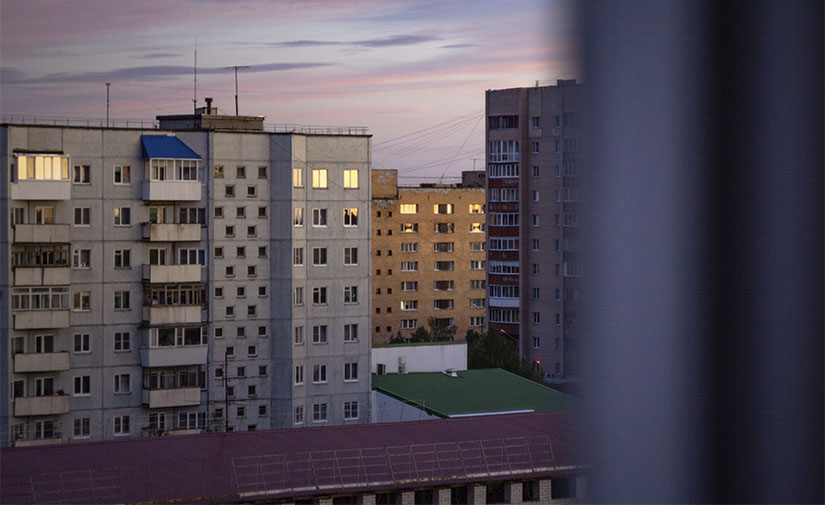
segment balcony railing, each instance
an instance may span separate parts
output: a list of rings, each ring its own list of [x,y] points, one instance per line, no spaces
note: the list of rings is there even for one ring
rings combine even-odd
[[[143,223],[143,239],[153,242],[188,241],[201,241],[201,224],[170,224],[148,223]]]
[[[10,196],[12,200],[62,201],[71,199],[71,189],[72,185],[70,180],[31,180],[23,179],[10,184]]]
[[[146,201],[197,201],[201,200],[201,192],[202,186],[201,181],[175,180],[166,180],[164,181],[144,181],[142,187],[142,199]]]
[[[13,358],[14,364],[14,373],[41,372],[64,371],[69,369],[69,352],[52,352],[50,353],[21,353],[15,354]]]
[[[63,266],[27,267],[14,267],[13,272],[13,286],[64,286],[70,284],[70,276],[71,270],[69,265]]]
[[[141,355],[141,363],[143,367],[168,367],[188,365],[207,365],[208,345],[197,345],[193,346],[144,347],[140,349]]]
[[[17,310],[13,312],[13,326],[15,330],[42,329],[65,328],[69,328],[70,312],[68,309],[53,309],[49,310]]]
[[[50,396],[19,397],[14,400],[14,416],[18,417],[25,416],[38,416],[63,414],[69,412],[70,408],[70,397],[67,395],[54,395]]]
[[[143,265],[143,279],[151,283],[198,283],[203,281],[203,269],[201,265]]]
[[[13,241],[16,243],[71,243],[71,227],[67,224],[16,224],[14,227],[14,234]]]
[[[142,402],[150,408],[162,408],[175,407],[198,406],[201,402],[201,387],[184,387],[186,388],[162,389],[143,389],[142,396]]]
[[[154,306],[144,307],[143,319],[153,326],[181,324],[202,322],[203,305],[156,305]]]

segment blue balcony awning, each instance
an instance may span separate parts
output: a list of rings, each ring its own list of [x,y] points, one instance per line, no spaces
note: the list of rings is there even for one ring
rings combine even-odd
[[[157,158],[166,159],[201,159],[201,157],[178,138],[173,135],[141,135],[143,159],[150,159]]]

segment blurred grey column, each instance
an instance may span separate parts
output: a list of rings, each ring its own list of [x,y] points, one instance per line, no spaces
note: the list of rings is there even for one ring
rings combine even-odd
[[[623,2],[605,1],[586,2],[583,13],[588,118],[587,161],[591,205],[584,225],[588,228],[587,312],[581,316],[586,336],[581,355],[589,357],[585,372],[587,458],[593,466],[589,495],[596,502],[823,502],[823,275],[823,2],[709,2],[648,0]]]

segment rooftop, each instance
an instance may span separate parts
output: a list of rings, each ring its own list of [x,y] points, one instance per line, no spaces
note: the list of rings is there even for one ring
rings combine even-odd
[[[574,446],[576,434],[572,416],[563,412],[427,421],[160,437],[4,449],[0,450],[0,502],[20,504],[35,503],[245,503],[279,498],[366,492],[414,487],[418,485],[437,486],[497,479],[541,478],[567,474],[578,465]]]
[[[533,411],[534,412],[553,412],[568,411],[575,408],[577,400],[573,397],[501,369],[477,369],[456,372],[457,377],[453,377],[441,372],[373,375],[372,382],[373,389],[399,400],[422,409],[429,413],[442,417],[453,417],[501,413]]]

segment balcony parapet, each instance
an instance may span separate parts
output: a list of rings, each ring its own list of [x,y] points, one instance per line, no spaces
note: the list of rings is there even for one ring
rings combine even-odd
[[[143,279],[151,283],[196,283],[203,282],[203,267],[200,265],[143,265]]]
[[[46,266],[36,267],[18,266],[13,268],[13,286],[65,286],[70,284],[70,278],[71,270],[68,265],[62,265],[58,266]]]
[[[144,181],[142,187],[142,197],[144,201],[200,201],[202,185],[200,181],[182,181],[172,180],[170,181]]]
[[[180,324],[199,323],[203,322],[203,315],[202,317],[203,306],[199,305],[158,305],[152,306],[144,307],[143,319],[151,326]]]
[[[70,397],[67,395],[54,395],[50,396],[19,397],[14,400],[14,416],[18,417],[27,416],[38,416],[63,414],[69,412],[70,408]]]
[[[168,367],[188,365],[207,365],[208,345],[198,345],[196,346],[162,347],[144,347],[140,349],[141,357],[141,365],[144,367]]]
[[[197,241],[201,240],[201,224],[173,224],[143,223],[143,238],[151,242]]]
[[[71,243],[71,227],[67,224],[16,224],[14,227],[14,234],[13,241],[16,243]]]
[[[62,201],[71,199],[71,192],[72,184],[70,180],[18,180],[17,182],[10,184],[10,196],[12,200]]]
[[[52,309],[50,310],[17,310],[13,312],[13,326],[15,330],[69,328],[70,312],[68,309]]]
[[[51,353],[19,353],[14,355],[14,373],[41,372],[48,372],[69,370],[69,352],[53,352]]]
[[[198,406],[201,402],[201,391],[200,387],[189,387],[185,388],[159,389],[143,389],[142,394],[142,401],[144,405],[148,405],[148,408],[160,408],[177,407]]]

